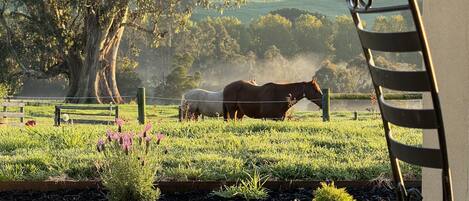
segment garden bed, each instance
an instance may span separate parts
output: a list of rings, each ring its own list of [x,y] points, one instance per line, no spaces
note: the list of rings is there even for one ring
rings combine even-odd
[[[0,200],[33,200],[71,200],[78,201],[82,200],[86,201],[93,200],[106,200],[106,192],[102,189],[100,184],[96,181],[77,182],[69,181],[54,182],[50,181],[46,182],[28,182],[0,182]],[[162,191],[162,195],[160,200],[174,201],[181,200],[226,200],[211,194],[212,190],[220,189],[220,186],[233,184],[235,182],[197,182],[161,182],[157,185]],[[317,188],[320,182],[316,181],[269,181],[264,186],[269,189],[269,196],[268,200],[312,200],[313,190]],[[385,200],[395,200],[394,192],[384,183],[364,181],[340,181],[335,183],[337,187],[346,187],[347,191],[357,200],[368,200],[372,201]],[[421,182],[417,181],[406,182],[408,188],[421,189]]]
[[[20,182],[0,182],[0,200],[33,200],[71,200],[77,201],[82,200],[106,200],[105,196],[106,194],[98,181],[63,181],[57,182],[51,181],[39,182],[18,181]],[[212,194],[211,192],[220,188],[224,185],[231,185],[236,182],[214,182],[192,181],[190,182],[161,182],[157,184],[163,193],[160,200],[225,200]],[[313,190],[320,185],[320,181],[269,181],[264,185],[269,191],[269,200],[312,200]],[[355,200],[395,200],[394,193],[385,183],[381,182],[359,181],[339,181],[335,183],[337,187],[346,187],[347,191],[354,196]],[[421,189],[421,181],[411,181],[406,182],[407,188]]]

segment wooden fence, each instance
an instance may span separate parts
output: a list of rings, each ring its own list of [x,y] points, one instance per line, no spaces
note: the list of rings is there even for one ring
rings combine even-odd
[[[0,112],[1,121],[3,122],[2,124],[8,125],[12,125],[23,126],[24,124],[24,116],[25,118],[24,110],[25,104],[20,102],[4,102],[0,104],[3,108],[2,112]],[[13,119],[15,118],[19,119],[19,122],[10,122],[9,119]],[[17,111],[12,111],[12,108],[16,108]]]
[[[54,118],[55,126],[60,126],[61,122],[69,122],[75,124],[75,123],[82,124],[114,124],[115,118],[119,118],[119,110],[118,106],[114,105],[104,106],[89,106],[83,105],[85,106],[67,105],[56,105],[55,108],[55,116]],[[100,113],[92,113],[89,111],[97,111]],[[65,120],[64,117],[66,115],[68,116]],[[107,113],[103,113],[102,111],[107,111]]]

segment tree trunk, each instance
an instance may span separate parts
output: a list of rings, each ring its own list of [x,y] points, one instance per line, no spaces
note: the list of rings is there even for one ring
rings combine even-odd
[[[86,35],[85,48],[85,58],[77,76],[71,73],[70,80],[70,89],[69,93],[74,95],[67,101],[74,103],[124,103],[117,86],[116,77],[116,63],[118,50],[124,30],[124,27],[120,25],[126,20],[127,10],[124,10],[120,15],[118,14],[112,19],[108,20],[109,24],[99,19],[99,15],[94,12],[89,12],[85,19],[85,31]]]
[[[81,58],[78,53],[71,53],[65,60],[66,63],[69,70],[68,78],[69,80],[69,90],[67,94],[66,102],[74,102],[72,101],[76,98],[73,98],[77,92],[79,87],[79,81],[80,73],[82,69],[83,65],[83,62]]]
[[[124,30],[124,26],[119,26],[121,27],[116,27],[114,37],[111,38],[106,52],[105,53],[105,57],[104,57],[107,62],[107,66],[104,72],[106,77],[107,85],[110,89],[114,97],[114,102],[119,103],[120,103],[124,102],[120,94],[119,90],[117,86],[116,76],[117,58],[119,46],[121,41]]]

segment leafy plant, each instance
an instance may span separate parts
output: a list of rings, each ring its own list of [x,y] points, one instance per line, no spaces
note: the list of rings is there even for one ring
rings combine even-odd
[[[268,178],[261,176],[259,172],[255,168],[252,175],[245,172],[248,178],[241,180],[239,184],[235,186],[225,186],[218,191],[214,191],[213,194],[220,197],[227,198],[241,197],[247,200],[265,200],[268,196],[267,190],[263,186]]]
[[[150,133],[152,126],[151,124],[146,125],[144,130],[137,136],[130,132],[122,132],[122,128],[124,121],[120,119],[116,119],[116,124],[118,124],[118,132],[108,131],[106,136],[106,140],[100,139],[97,144],[97,150],[104,154],[104,158],[97,161],[97,166],[101,180],[106,189],[109,190],[108,199],[112,201],[153,201],[159,198],[160,194],[160,190],[152,185],[155,180],[156,173],[160,166],[159,161],[147,153],[153,148],[158,148],[158,146],[151,146],[155,144],[158,145],[164,136],[160,133],[153,137]]]
[[[336,188],[333,182],[329,184],[322,182],[321,187],[316,190],[314,194],[314,198],[313,201],[355,201],[351,195],[346,192],[345,188]]]
[[[0,101],[8,95],[8,86],[5,84],[0,83]]]

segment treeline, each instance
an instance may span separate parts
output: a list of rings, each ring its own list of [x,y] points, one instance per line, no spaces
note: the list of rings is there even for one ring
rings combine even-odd
[[[162,47],[158,49],[156,55],[172,58],[170,69],[163,78],[160,74],[152,80],[160,80],[155,86],[158,95],[178,97],[185,90],[200,86],[214,90],[219,89],[229,82],[239,79],[255,79],[261,83],[273,81],[299,81],[310,80],[313,75],[318,79],[322,87],[332,88],[334,92],[371,92],[372,87],[359,42],[351,17],[347,16],[327,17],[317,13],[312,13],[297,9],[281,9],[260,17],[249,24],[242,24],[238,19],[231,17],[207,18],[201,21],[193,22],[186,30],[182,30],[163,41]],[[411,25],[402,15],[382,16],[373,19],[367,28],[379,32],[402,31],[411,29]],[[385,67],[392,67],[397,66],[409,69],[415,69],[418,64],[416,55],[404,54],[376,53],[376,62]]]
[[[124,36],[119,52],[117,82],[122,95],[134,95],[137,86],[146,86],[153,95],[169,97],[178,97],[186,90],[197,87],[215,90],[220,89],[229,82],[240,79],[255,79],[259,83],[274,81],[280,82],[305,81],[315,76],[323,87],[331,88],[335,92],[371,92],[371,85],[364,59],[361,55],[361,47],[351,17],[347,16],[327,17],[318,13],[313,13],[297,9],[281,9],[260,17],[248,24],[244,24],[235,17],[206,18],[200,21],[187,20],[186,26],[174,25],[170,19],[163,22],[171,31],[165,32],[157,43],[146,37],[144,33],[130,30]],[[375,31],[398,31],[410,29],[410,25],[401,14],[387,17],[381,16],[368,21],[368,29]],[[419,64],[414,55],[400,54],[378,53],[376,59],[382,66],[400,66],[404,68],[415,69]],[[8,80],[8,72],[1,72],[0,78],[1,83],[17,83],[14,79]],[[10,61],[2,59],[3,64]]]

